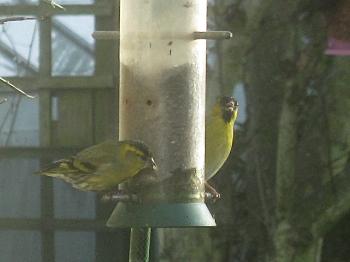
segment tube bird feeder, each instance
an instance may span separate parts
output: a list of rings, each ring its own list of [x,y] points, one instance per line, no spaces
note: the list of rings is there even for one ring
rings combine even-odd
[[[215,222],[204,201],[205,107],[206,49],[206,32],[207,0],[120,0],[120,55],[119,140],[131,139],[143,141],[150,149],[158,166],[156,174],[141,174],[142,180],[136,178],[123,187],[137,195],[138,201],[127,201],[118,203],[107,223],[111,227],[176,227],[215,226]],[[223,37],[228,37],[226,32]]]

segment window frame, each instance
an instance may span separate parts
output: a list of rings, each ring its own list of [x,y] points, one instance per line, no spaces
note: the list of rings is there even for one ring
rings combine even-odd
[[[90,90],[94,92],[113,92],[117,84],[119,59],[118,45],[112,41],[95,41],[95,73],[91,76],[52,76],[52,17],[58,15],[95,15],[95,30],[116,30],[119,22],[119,0],[95,0],[95,4],[64,5],[65,9],[53,8],[48,4],[39,0],[39,4],[19,5],[0,5],[0,16],[10,16],[17,15],[42,17],[46,16],[44,20],[38,20],[39,26],[39,73],[28,76],[14,76],[5,78],[27,92],[37,92],[39,96],[40,147],[0,147],[0,156],[15,158],[28,156],[40,159],[40,163],[44,164],[53,159],[70,155],[82,148],[71,147],[52,147],[50,126],[51,116],[50,110],[52,93],[62,90]],[[47,177],[41,177],[41,213],[40,218],[0,218],[0,230],[26,230],[41,231],[41,252],[42,262],[55,261],[55,231],[92,231],[96,233],[96,261],[104,261],[103,253],[105,248],[103,244],[98,244],[98,239],[106,237],[102,234],[113,231],[106,227],[105,223],[110,211],[114,204],[103,204],[96,200],[96,219],[63,219],[54,217],[53,180]],[[97,143],[104,139],[103,135],[93,129],[93,143]],[[120,238],[126,240],[129,232],[123,230],[118,234]],[[0,88],[0,95],[10,92],[7,88]]]

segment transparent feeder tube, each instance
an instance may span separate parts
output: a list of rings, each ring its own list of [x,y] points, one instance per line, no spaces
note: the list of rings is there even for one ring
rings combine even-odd
[[[204,193],[205,110],[206,40],[193,40],[193,32],[206,30],[207,1],[201,0],[121,0],[120,39],[120,140],[133,139],[142,141],[150,147],[158,166],[157,177],[161,182],[143,195],[142,200],[152,202],[188,202],[203,201]]]

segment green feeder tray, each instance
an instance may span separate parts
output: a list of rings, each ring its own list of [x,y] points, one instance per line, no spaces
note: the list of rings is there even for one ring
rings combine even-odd
[[[216,226],[215,221],[211,215],[205,203],[196,202],[194,203],[145,203],[119,202],[107,222],[107,227],[209,227]]]

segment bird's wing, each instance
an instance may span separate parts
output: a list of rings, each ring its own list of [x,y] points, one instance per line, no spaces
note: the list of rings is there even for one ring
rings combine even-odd
[[[110,181],[103,173],[99,173],[99,168],[92,165],[90,163],[82,162],[72,157],[73,158],[59,160],[54,162],[45,169],[37,173],[38,174],[62,179],[64,181],[71,184],[73,187],[83,191],[93,191],[97,192],[101,191],[105,191],[112,187],[118,183],[109,183]],[[107,168],[109,164],[105,164],[105,168]]]
[[[90,164],[82,162],[78,162],[73,158],[59,160],[52,163],[44,169],[38,172],[37,174],[42,175],[59,178],[69,183],[75,183],[84,180],[88,177],[92,176],[96,169],[96,167]]]
[[[83,150],[76,155],[74,163],[76,164],[80,162],[84,163],[88,163],[94,166],[100,167],[101,165],[106,164],[117,161],[118,146],[118,142],[119,141],[110,139],[104,142],[90,147]]]

